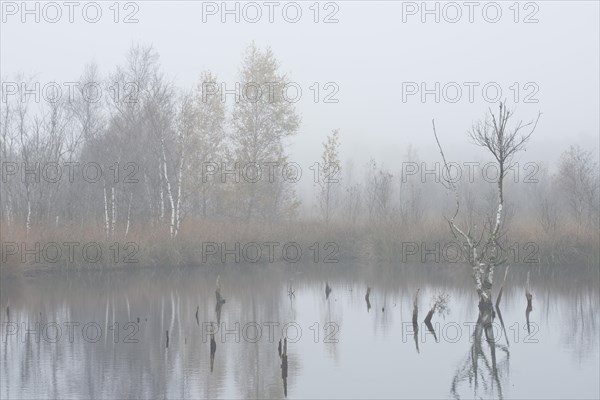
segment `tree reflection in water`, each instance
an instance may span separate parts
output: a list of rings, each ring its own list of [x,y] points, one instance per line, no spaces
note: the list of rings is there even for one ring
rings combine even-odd
[[[479,305],[479,314],[471,340],[471,346],[464,360],[459,366],[454,376],[451,387],[451,393],[454,398],[460,398],[458,391],[461,384],[467,384],[471,390],[474,398],[503,398],[502,381],[508,379],[510,354],[508,346],[496,342],[492,323],[495,315],[491,302]],[[504,326],[499,308],[497,307],[498,314],[503,330]],[[488,345],[484,346],[482,339],[484,335]],[[496,350],[500,350],[500,362]]]

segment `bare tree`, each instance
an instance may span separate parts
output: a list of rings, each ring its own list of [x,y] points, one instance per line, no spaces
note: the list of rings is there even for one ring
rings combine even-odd
[[[598,191],[599,187],[598,166],[591,151],[586,151],[577,145],[571,145],[569,149],[562,153],[558,173],[558,183],[564,193],[565,199],[574,218],[577,226],[577,232],[580,233],[580,227],[598,221]]]
[[[458,389],[461,383],[468,382],[475,396],[480,396],[481,388],[493,392],[493,396],[503,398],[502,386],[503,376],[502,371],[508,371],[509,352],[508,347],[496,343],[493,327],[491,323],[494,316],[491,290],[493,285],[494,268],[505,261],[497,257],[500,247],[499,240],[502,235],[501,229],[506,213],[504,199],[504,179],[508,170],[512,167],[515,154],[524,149],[527,142],[533,133],[540,118],[539,113],[535,121],[527,123],[519,122],[511,129],[506,126],[513,113],[506,108],[505,104],[500,103],[498,115],[494,115],[491,110],[485,120],[477,122],[468,134],[473,143],[487,150],[497,164],[499,173],[496,184],[496,205],[495,215],[484,217],[483,227],[480,232],[474,232],[475,226],[471,218],[466,225],[459,226],[456,220],[460,210],[460,203],[458,191],[453,181],[445,179],[444,184],[455,196],[455,210],[453,215],[446,218],[454,236],[460,235],[466,242],[469,253],[469,262],[472,268],[472,275],[479,298],[479,315],[473,334],[472,345],[464,363],[459,367],[452,382],[451,393],[458,398]],[[444,163],[444,167],[448,173],[448,165],[433,122],[433,132]],[[497,346],[507,355],[501,363],[497,361]],[[482,344],[483,335],[489,346],[490,358],[486,356]],[[480,385],[479,376],[491,376],[490,384]],[[496,309],[500,318],[499,304],[503,289],[501,289],[496,302]]]
[[[382,167],[378,167],[375,160],[371,159],[367,165],[367,171],[365,187],[368,215],[371,220],[375,217],[381,220],[387,218],[391,209],[393,190],[393,175]]]
[[[492,310],[491,292],[495,267],[504,261],[496,257],[499,252],[499,242],[503,220],[504,200],[504,179],[509,168],[513,166],[515,154],[524,149],[527,142],[533,133],[540,118],[539,113],[536,120],[528,123],[519,122],[511,130],[506,126],[513,114],[504,104],[500,102],[498,116],[489,109],[489,115],[482,121],[476,122],[469,132],[469,136],[473,143],[487,150],[496,162],[499,173],[497,181],[497,208],[495,214],[490,223],[484,220],[483,227],[477,236],[471,223],[461,227],[456,220],[460,210],[460,202],[457,187],[451,179],[444,179],[444,186],[454,194],[455,202],[455,210],[452,216],[446,218],[454,237],[458,235],[464,239],[469,253],[469,262],[472,268],[472,275],[479,298],[479,304],[480,310]],[[444,163],[446,177],[450,176],[448,164],[438,137],[435,126],[435,121],[432,121],[434,135]]]

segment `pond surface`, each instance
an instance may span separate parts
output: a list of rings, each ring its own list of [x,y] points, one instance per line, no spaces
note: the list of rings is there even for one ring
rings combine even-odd
[[[354,265],[308,266],[271,265],[231,266],[101,272],[70,272],[29,278],[5,279],[1,282],[2,338],[0,360],[0,398],[284,398],[316,398],[600,398],[598,303],[598,277],[559,276],[537,267],[530,270],[533,301],[527,325],[525,292],[526,270],[513,267],[509,273],[500,307],[504,329],[496,312],[494,323],[494,346],[472,339],[478,315],[477,298],[467,269],[462,267]],[[434,294],[449,294],[449,314],[432,316],[434,334],[422,323]],[[413,335],[413,299],[418,288],[418,335]],[[284,333],[287,337],[287,364],[279,354],[278,344]],[[216,284],[218,278],[224,303],[217,307]],[[496,293],[504,273],[502,268],[496,274]],[[369,307],[364,295],[370,286]],[[326,297],[327,284],[332,292]]]

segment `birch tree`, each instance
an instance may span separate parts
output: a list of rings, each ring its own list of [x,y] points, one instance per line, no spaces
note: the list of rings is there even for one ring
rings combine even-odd
[[[279,64],[270,48],[261,51],[253,42],[246,51],[240,72],[241,100],[235,102],[232,113],[233,131],[231,137],[234,161],[243,166],[255,164],[273,163],[277,168],[276,173],[279,177],[272,182],[265,178],[257,182],[248,182],[242,181],[236,185],[239,199],[244,199],[242,204],[243,216],[248,220],[255,216],[272,217],[276,215],[288,205],[294,203],[292,187],[286,186],[281,176],[281,169],[287,161],[284,141],[296,133],[300,124],[300,118],[296,112],[294,102],[285,94],[290,82],[286,74],[279,71]]]
[[[338,188],[340,184],[339,180],[341,165],[339,158],[339,130],[336,129],[329,135],[323,145],[323,150],[317,185],[318,185],[318,203],[325,225],[329,224],[333,211],[338,202]]]
[[[158,146],[160,167],[159,168],[159,173],[161,185],[160,189],[161,207],[161,211],[165,206],[163,202],[166,195],[170,212],[169,225],[169,230],[171,237],[175,237],[177,232],[176,223],[176,197],[174,194],[177,186],[173,179],[174,174],[172,162],[171,144],[175,131],[175,105],[173,88],[159,76],[155,76],[151,88],[151,92],[148,104],[146,110],[146,118],[149,124],[150,130]]]
[[[444,184],[454,197],[455,203],[455,209],[452,215],[446,218],[453,236],[460,236],[465,242],[468,253],[468,261],[472,269],[472,276],[479,299],[479,309],[488,311],[491,318],[493,277],[495,267],[504,261],[496,257],[499,253],[499,242],[503,220],[504,204],[504,179],[508,171],[513,165],[515,154],[524,149],[535,129],[540,117],[539,113],[536,120],[528,123],[518,122],[511,129],[507,125],[513,114],[504,103],[500,103],[498,114],[494,114],[491,109],[485,119],[479,121],[474,124],[468,135],[474,144],[486,150],[496,164],[499,172],[496,184],[497,207],[491,223],[484,222],[481,232],[475,232],[472,224],[462,224],[457,220],[460,210],[460,203],[458,191],[455,183],[450,179],[444,179]],[[432,121],[434,135],[443,161],[446,177],[451,177],[449,167],[437,134],[434,121]]]

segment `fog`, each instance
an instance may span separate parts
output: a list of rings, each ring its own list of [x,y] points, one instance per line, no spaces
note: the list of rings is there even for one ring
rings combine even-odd
[[[139,3],[138,23],[112,23],[113,12],[104,6],[104,15],[97,24],[85,23],[78,8],[74,12],[74,23],[68,23],[68,9],[62,7],[63,15],[59,23],[20,23],[20,14],[9,16],[2,26],[2,59],[0,64],[3,80],[19,71],[40,81],[72,81],[79,77],[85,65],[94,59],[102,73],[108,73],[122,61],[132,43],[150,45],[160,54],[164,72],[180,86],[187,88],[199,82],[201,71],[207,69],[217,73],[220,80],[234,86],[241,56],[252,39],[260,47],[271,46],[284,71],[290,73],[290,79],[301,84],[304,95],[297,106],[303,123],[290,145],[291,158],[306,165],[319,159],[321,144],[329,130],[339,128],[342,136],[341,159],[354,158],[359,165],[373,157],[393,169],[397,168],[398,155],[411,143],[425,160],[437,157],[437,151],[431,137],[430,120],[436,117],[453,158],[473,158],[473,148],[463,143],[463,134],[492,103],[483,98],[481,87],[489,82],[497,82],[502,88],[502,99],[506,98],[525,119],[543,111],[544,117],[525,157],[529,161],[555,163],[563,150],[575,141],[585,148],[598,150],[599,119],[599,45],[598,4],[594,2],[540,2],[534,16],[538,23],[521,22],[535,10],[520,8],[520,23],[514,23],[514,11],[503,5],[499,23],[486,23],[482,4],[472,9],[473,23],[469,23],[469,8],[460,2],[461,19],[453,24],[454,12],[439,5],[439,23],[435,22],[436,15],[425,15],[426,23],[421,22],[422,7],[415,15],[403,13],[403,2],[341,2],[335,16],[339,23],[315,23],[308,3],[302,6],[303,15],[298,23],[287,23],[283,17],[283,4],[273,10],[274,23],[269,23],[269,8],[258,2],[262,15],[257,23],[248,22],[254,15],[250,8],[244,20],[243,3],[239,5],[239,23],[235,22],[235,15],[225,15],[226,23],[221,22],[223,10],[219,1],[217,15],[203,13],[203,2],[181,2],[168,6],[159,1]],[[465,86],[461,99],[454,104],[441,100],[438,105],[431,94],[424,105],[417,94],[402,102],[402,82],[425,82],[430,90],[436,82],[476,82],[481,83],[471,103]],[[338,104],[314,103],[309,87],[314,82],[339,84]],[[532,91],[522,88],[528,82],[535,82],[540,90],[531,98],[538,103],[523,103],[523,97]],[[515,105],[513,83],[519,83],[522,98]],[[335,10],[321,8],[321,20]],[[134,9],[121,10],[124,16]],[[493,19],[494,9],[487,11]]]
[[[2,2],[0,33],[0,311],[0,398],[598,398],[600,262],[600,3],[588,1],[490,2],[403,2],[399,1],[245,2],[160,1],[120,2]]]

